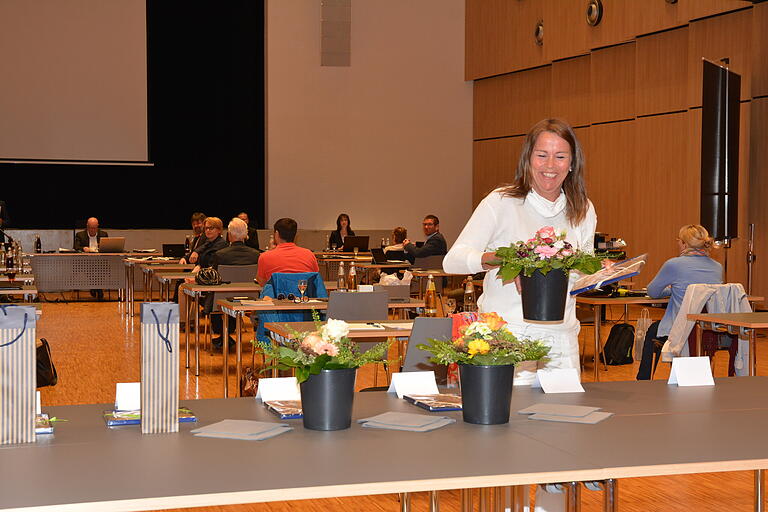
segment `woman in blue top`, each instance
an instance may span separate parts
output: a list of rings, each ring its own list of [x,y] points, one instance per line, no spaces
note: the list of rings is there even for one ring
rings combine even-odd
[[[649,380],[651,376],[654,347],[653,338],[665,341],[679,310],[688,285],[693,284],[722,284],[722,265],[708,256],[712,246],[713,240],[705,228],[699,225],[686,225],[681,228],[677,239],[680,251],[680,255],[665,262],[647,288],[648,295],[654,298],[671,297],[662,320],[652,323],[646,334],[641,361],[636,380]]]

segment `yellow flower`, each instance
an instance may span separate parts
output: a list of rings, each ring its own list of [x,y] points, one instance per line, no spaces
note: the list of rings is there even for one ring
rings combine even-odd
[[[495,331],[503,327],[507,323],[496,313],[482,313],[480,316],[481,321],[487,324],[491,330]]]
[[[488,342],[483,340],[476,340],[469,341],[468,352],[471,358],[472,357],[477,354],[487,354],[490,350],[490,346]]]
[[[464,339],[463,337],[459,337],[453,342],[456,347],[458,347],[463,348],[464,344]]]

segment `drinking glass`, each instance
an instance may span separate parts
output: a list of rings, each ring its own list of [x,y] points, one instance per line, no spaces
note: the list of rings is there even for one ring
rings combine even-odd
[[[353,248],[354,256],[356,258],[357,258],[359,250],[358,246]]]
[[[332,251],[336,251],[337,247],[337,244],[334,242],[335,243],[331,244],[331,249]]]
[[[301,295],[300,301],[303,302],[305,301],[304,293],[305,294],[307,288],[307,284],[308,284],[306,279],[302,279],[298,281],[298,288]]]

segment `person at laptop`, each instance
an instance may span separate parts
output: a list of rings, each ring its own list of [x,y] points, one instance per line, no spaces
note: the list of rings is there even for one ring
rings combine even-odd
[[[439,231],[439,220],[437,216],[429,214],[425,217],[422,224],[425,236],[427,237],[422,246],[418,247],[408,239],[403,240],[403,248],[406,254],[407,259],[412,263],[418,258],[436,255],[443,255],[447,254],[447,244],[445,239]]]
[[[392,238],[393,244],[382,248],[388,260],[405,260],[406,258],[403,246],[403,242],[407,239],[407,228],[399,226],[394,229],[392,233]]]
[[[236,217],[245,222],[247,226],[247,236],[244,242],[245,245],[258,251],[262,252],[260,248],[258,238],[257,229],[250,227],[248,214],[245,212],[241,212]]]
[[[354,231],[352,230],[349,216],[345,213],[341,213],[337,218],[336,222],[337,228],[336,230],[331,232],[329,240],[330,248],[341,248],[344,244],[344,239],[348,236],[356,236]]]
[[[204,232],[204,223],[206,219],[206,215],[201,212],[194,212],[191,217],[191,225],[193,232],[193,238],[190,243],[189,251],[179,260],[179,264],[188,264],[191,255],[206,239]]]
[[[101,239],[109,236],[107,232],[99,229],[99,222],[97,218],[92,217],[87,220],[86,229],[75,234],[74,249],[80,252],[98,252],[100,238]]]
[[[246,245],[249,229],[247,223],[239,218],[233,218],[228,225],[227,232],[230,246],[217,250],[212,257],[212,266],[218,269],[219,265],[253,265],[259,263],[260,251]],[[222,315],[211,315],[211,322],[212,331],[215,336],[212,341],[214,348],[222,348]],[[205,302],[206,314],[212,310],[214,294],[210,293],[206,298]],[[235,342],[234,338],[230,335],[229,345],[233,346]]]
[[[296,221],[290,218],[282,218],[274,223],[274,238],[276,247],[261,254],[259,261],[257,280],[260,285],[264,286],[269,280],[272,274],[276,272],[288,273],[311,272],[319,272],[318,262],[312,251],[298,246],[294,243],[298,227]]]

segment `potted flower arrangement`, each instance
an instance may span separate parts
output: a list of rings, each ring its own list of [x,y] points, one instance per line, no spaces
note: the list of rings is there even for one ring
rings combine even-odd
[[[496,254],[500,263],[499,277],[505,281],[512,281],[519,275],[521,280],[523,315],[526,320],[559,322],[563,320],[568,286],[568,276],[571,269],[586,274],[592,274],[601,269],[602,258],[575,248],[565,240],[566,232],[556,233],[552,226],[546,226],[538,230],[532,238],[526,241],[519,241],[509,246],[497,249]]]
[[[328,319],[325,324],[321,324],[317,312],[313,310],[316,330],[309,332],[292,332],[294,338],[282,344],[275,344],[261,347],[266,356],[274,361],[274,367],[281,369],[295,369],[295,373],[300,386],[304,427],[315,430],[338,430],[350,427],[355,378],[357,368],[366,364],[380,361],[386,357],[389,343],[385,342],[379,343],[362,354],[357,345],[348,338],[349,325],[342,320]]]
[[[497,313],[481,313],[477,321],[464,326],[459,329],[460,336],[454,340],[444,340],[430,339],[428,344],[419,344],[418,348],[429,352],[433,355],[432,362],[443,364],[459,363],[462,394],[462,409],[465,422],[479,424],[500,424],[509,422],[510,405],[515,365],[524,361],[539,361],[547,356],[549,349],[542,341],[517,337],[505,327],[506,323]]]

